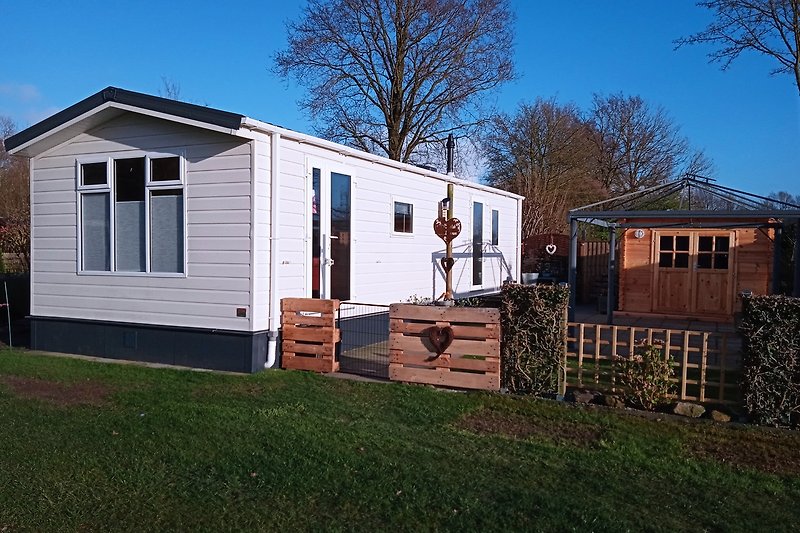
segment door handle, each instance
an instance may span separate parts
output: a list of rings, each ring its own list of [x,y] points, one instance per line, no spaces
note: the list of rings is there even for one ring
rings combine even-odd
[[[325,262],[325,264],[330,266],[334,265],[334,260],[332,259],[326,259]]]

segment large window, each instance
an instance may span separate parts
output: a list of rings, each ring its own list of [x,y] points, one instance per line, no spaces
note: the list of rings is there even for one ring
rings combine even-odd
[[[395,201],[394,204],[394,232],[401,233],[413,233],[413,204]]]
[[[90,272],[184,273],[184,190],[182,160],[177,156],[148,155],[146,156],[80,162],[78,181],[80,216],[81,253],[79,271]]]

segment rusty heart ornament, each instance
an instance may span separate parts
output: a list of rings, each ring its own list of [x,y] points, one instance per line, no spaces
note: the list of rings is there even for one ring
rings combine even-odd
[[[438,357],[444,353],[454,340],[454,332],[451,326],[432,326],[427,329],[428,337]]]
[[[454,265],[455,260],[451,257],[445,257],[440,259],[440,262],[445,272],[447,272],[451,271]]]
[[[434,222],[433,227],[435,232],[445,243],[449,243],[455,239],[461,232],[461,222],[456,218],[447,219],[443,217],[439,217]]]

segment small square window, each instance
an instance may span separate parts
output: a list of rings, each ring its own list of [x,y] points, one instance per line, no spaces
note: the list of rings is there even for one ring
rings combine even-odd
[[[712,269],[712,254],[708,253],[699,253],[697,259],[697,269]]]
[[[659,259],[659,267],[666,268],[671,268],[673,265],[672,261],[673,257],[673,254],[669,252],[661,252]]]
[[[675,240],[676,244],[675,250],[679,251],[689,251],[689,236],[677,236]]]
[[[700,236],[698,243],[698,251],[709,252],[713,251],[713,237],[709,236]]]
[[[715,244],[715,252],[728,252],[730,245],[730,241],[729,237],[716,237]]]
[[[673,251],[673,236],[660,236],[660,251]]]
[[[675,265],[674,263],[675,268],[688,268],[689,262],[689,253],[676,253],[675,256]]]
[[[394,202],[394,231],[400,233],[413,233],[413,205],[409,203],[399,202]]]
[[[722,254],[715,254],[714,259],[714,268],[721,270],[728,270],[728,254],[724,253]]]
[[[81,165],[81,185],[85,186],[102,185],[107,185],[107,162],[99,162],[97,163],[87,163]]]

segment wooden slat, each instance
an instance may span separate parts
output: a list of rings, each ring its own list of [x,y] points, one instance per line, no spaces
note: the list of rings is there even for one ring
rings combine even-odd
[[[440,306],[425,306],[409,304],[390,304],[390,317],[397,319],[432,321],[441,321],[471,323],[475,324],[479,323],[484,324],[489,323],[500,324],[500,314],[498,309],[488,308],[460,308]]]
[[[282,344],[283,353],[298,353],[319,355],[321,357],[331,357],[334,352],[335,345],[331,343],[321,344],[311,344],[289,340],[284,340]]]
[[[583,375],[582,377],[583,370],[584,348],[585,335],[584,328],[585,325],[581,323],[579,327],[577,348],[578,350],[578,386],[583,388]]]
[[[308,298],[285,298],[281,300],[281,311],[304,312],[334,313],[339,308],[340,304],[339,300],[327,300]]]
[[[339,363],[328,359],[309,357],[300,357],[289,354],[282,355],[283,363],[282,367],[285,369],[304,370],[323,373],[336,372],[339,370]]]
[[[325,326],[329,326],[335,323],[335,315],[326,313],[319,316],[306,316],[297,314],[297,312],[283,312],[281,316],[281,323],[285,325],[296,325]]]
[[[500,390],[500,378],[499,373],[493,374],[484,374],[460,372],[454,372],[444,368],[430,369],[407,367],[394,364],[389,367],[390,380],[462,388],[493,390]]]
[[[469,339],[465,340],[455,338],[445,353],[456,354],[486,356],[491,356],[499,354],[500,346],[500,341],[497,339],[489,339],[482,341]],[[402,350],[412,352],[419,352],[432,353],[430,342],[426,337],[416,337],[410,336],[390,335],[389,344],[390,349]]]
[[[431,368],[452,368],[478,371],[494,373],[499,373],[500,369],[500,362],[499,358],[494,357],[483,359],[473,359],[461,357],[450,357],[444,354],[442,356],[432,359],[429,353],[410,353],[397,350],[390,350],[390,354],[389,359],[390,363],[399,363],[410,366],[419,366]]]
[[[462,339],[468,338],[479,339],[500,339],[500,328],[499,324],[488,324],[485,326],[466,326],[465,325],[450,325],[453,330],[455,337]],[[406,322],[401,319],[392,319],[390,325],[393,332],[411,335],[421,335],[426,334],[427,329],[431,327],[431,324],[423,322]]]
[[[288,325],[283,327],[283,338],[290,340],[300,340],[310,342],[329,342],[334,343],[339,340],[339,329],[332,327],[310,327],[306,328],[293,325]]]

